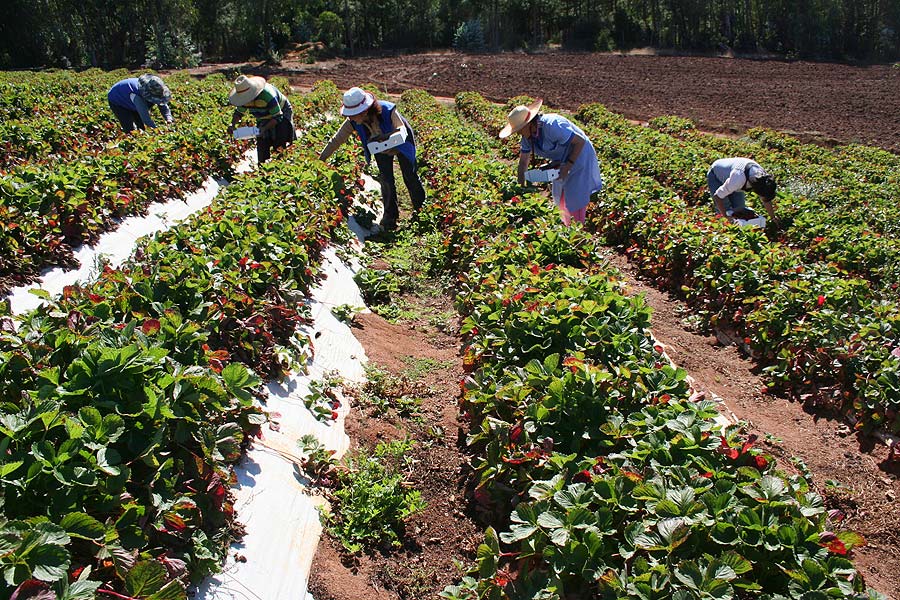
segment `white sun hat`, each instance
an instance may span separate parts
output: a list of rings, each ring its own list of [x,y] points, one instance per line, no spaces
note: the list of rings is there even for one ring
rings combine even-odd
[[[341,114],[348,117],[362,113],[374,103],[375,99],[371,93],[365,91],[358,87],[352,87],[343,94],[343,102],[341,110]]]

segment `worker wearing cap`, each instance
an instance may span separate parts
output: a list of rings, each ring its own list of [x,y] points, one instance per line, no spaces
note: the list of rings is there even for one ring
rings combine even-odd
[[[292,106],[286,96],[262,77],[240,75],[236,79],[229,95],[229,103],[236,107],[228,131],[229,135],[233,134],[235,128],[247,112],[256,120],[256,126],[259,130],[257,134],[257,153],[258,163],[263,163],[270,158],[272,149],[284,148],[296,139],[296,132],[293,122]]]
[[[583,224],[586,217],[586,210],[592,194],[601,190],[603,182],[595,149],[583,131],[567,119],[557,114],[540,112],[542,100],[538,99],[528,106],[518,105],[508,114],[506,126],[500,131],[499,138],[505,138],[516,132],[521,133],[520,156],[518,167],[518,179],[520,186],[525,184],[525,173],[530,164],[533,154],[542,157],[559,164],[559,178],[552,182],[552,195],[559,208],[563,222],[568,226],[573,220]]]
[[[766,172],[759,164],[748,158],[735,157],[718,159],[710,167],[707,174],[708,186],[713,198],[716,214],[734,221],[735,215],[746,210],[745,190],[752,190],[759,195],[770,220],[776,222],[773,204],[777,187],[774,177]]]
[[[369,142],[384,140],[395,131],[406,131],[406,140],[399,145],[374,155],[379,171],[379,182],[381,186],[384,212],[380,225],[383,229],[393,229],[396,225],[399,215],[393,166],[395,155],[398,161],[403,179],[410,196],[414,213],[418,212],[425,200],[425,191],[416,170],[416,150],[413,131],[409,123],[399,112],[394,103],[376,99],[374,95],[357,87],[352,87],[343,96],[341,112],[347,119],[321,152],[319,158],[324,161],[355,132],[362,143],[367,164],[373,158],[368,147]]]
[[[160,77],[150,74],[146,74],[136,78],[129,78],[119,81],[111,87],[107,94],[109,106],[119,121],[121,126],[126,134],[137,128],[142,129],[146,127],[155,128],[156,124],[150,114],[150,106],[157,106],[164,120],[168,123],[173,122],[172,114],[168,104],[171,99],[171,92]]]

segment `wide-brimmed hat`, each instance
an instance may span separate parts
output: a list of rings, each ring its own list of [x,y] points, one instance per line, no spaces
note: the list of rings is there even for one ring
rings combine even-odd
[[[264,77],[239,75],[236,79],[233,87],[229,94],[229,103],[235,106],[242,106],[253,100],[264,88],[266,84]]]
[[[373,94],[365,91],[358,87],[352,87],[343,94],[343,99],[341,111],[342,116],[353,116],[361,113],[368,109],[375,101]]]
[[[542,99],[537,99],[528,106],[518,105],[510,111],[507,118],[508,122],[499,133],[499,138],[505,138],[525,127],[538,113],[542,105]]]
[[[143,74],[138,79],[139,93],[142,98],[153,104],[167,104],[171,99],[171,92],[160,77],[150,74]]]

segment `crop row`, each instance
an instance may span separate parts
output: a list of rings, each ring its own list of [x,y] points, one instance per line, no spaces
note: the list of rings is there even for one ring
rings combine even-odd
[[[708,166],[716,157],[741,155],[754,157],[778,176],[787,192],[781,194],[778,212],[783,221],[778,231],[770,228],[770,234],[795,248],[801,248],[807,261],[834,261],[840,268],[872,281],[885,297],[894,297],[900,280],[900,249],[893,215],[898,189],[897,173],[890,168],[890,159],[880,170],[862,159],[850,160],[846,156],[879,157],[883,153],[878,150],[852,147],[839,153],[819,149],[813,151],[782,134],[761,130],[750,133],[769,141],[769,145],[741,140],[726,140],[699,133],[688,134],[690,126],[675,118],[660,119],[654,123],[660,131],[636,125],[598,105],[582,107],[579,117],[594,125],[592,139],[599,153],[608,160],[652,178],[681,197],[687,204],[711,206],[705,175]],[[477,93],[464,93],[457,96],[457,106],[460,112],[491,130],[497,131],[505,123],[503,111],[485,103]],[[507,142],[501,146],[503,155],[509,157],[516,152],[517,142]],[[792,152],[774,152],[770,145],[804,150]],[[521,97],[511,99],[506,108],[531,99]],[[813,157],[820,157],[827,163],[810,163]],[[680,137],[672,137],[671,132],[681,133]],[[843,158],[828,160],[837,154]]]
[[[263,379],[280,378],[289,370],[301,368],[312,347],[298,328],[309,319],[303,299],[317,278],[322,248],[343,232],[336,198],[344,184],[340,175],[297,148],[228,187],[212,205],[175,229],[141,241],[132,259],[120,269],[105,267],[93,282],[66,288],[63,296],[20,318],[17,329],[10,316],[3,316],[0,343],[0,404],[2,516],[4,595],[51,590],[60,598],[87,598],[99,591],[142,598],[185,598],[184,585],[219,570],[227,547],[241,533],[231,502],[232,466],[266,418],[254,400]]]
[[[885,301],[867,280],[852,277],[831,262],[810,262],[806,254],[779,243],[770,242],[762,232],[731,226],[700,209],[687,206],[680,195],[651,178],[635,173],[619,158],[621,150],[604,143],[604,131],[615,116],[599,105],[582,107],[579,115],[590,138],[602,140],[597,145],[607,186],[588,211],[593,225],[612,244],[623,246],[644,272],[662,288],[679,292],[715,326],[734,328],[766,367],[775,384],[798,395],[810,393],[814,401],[854,415],[866,426],[900,430],[900,309],[896,303]],[[475,113],[466,106],[479,103],[477,97],[469,96],[461,107],[471,119],[480,114],[490,116],[479,121],[490,131],[502,117],[502,109],[485,104]]]
[[[197,188],[211,175],[228,176],[243,147],[227,141],[225,134],[227,120],[225,111],[220,108],[186,115],[170,127],[123,136],[101,148],[72,153],[62,162],[52,159],[15,166],[0,176],[0,293],[12,285],[30,282],[47,266],[74,266],[73,247],[94,241],[122,217],[145,213],[152,203],[177,198]],[[184,84],[200,96],[207,96],[224,82],[220,76],[218,81]],[[108,120],[108,116],[102,113],[93,115],[94,121]]]
[[[414,124],[434,197],[426,215],[445,235],[443,252],[432,259],[459,274],[456,302],[463,319],[465,379],[460,400],[476,471],[475,501],[495,515],[501,534],[489,527],[471,575],[443,592],[445,598],[600,597],[635,598],[763,597],[784,598],[809,593],[858,598],[872,597],[845,554],[862,540],[849,532],[831,533],[832,521],[807,480],[786,475],[735,428],[715,425],[716,405],[693,399],[683,371],[670,365],[648,335],[649,312],[642,299],[623,296],[616,276],[605,267],[597,240],[578,228],[563,228],[545,198],[515,186],[513,168],[495,162],[498,145],[460,121],[422,92],[406,92],[401,105]]]
[[[868,279],[887,297],[895,297],[900,277],[900,232],[896,228],[894,213],[898,188],[894,185],[859,182],[860,175],[801,161],[789,155],[758,152],[755,144],[729,142],[730,155],[750,155],[774,173],[782,183],[777,212],[783,222],[779,228],[769,227],[770,236],[801,250],[809,261],[824,259],[857,276]],[[702,205],[712,212],[705,174],[707,168],[714,160],[723,156],[722,149],[695,143],[693,138],[679,139],[662,132],[630,123],[599,105],[587,105],[578,112],[579,119],[594,126],[592,139],[600,152],[617,163],[653,178],[682,197],[688,205]]]

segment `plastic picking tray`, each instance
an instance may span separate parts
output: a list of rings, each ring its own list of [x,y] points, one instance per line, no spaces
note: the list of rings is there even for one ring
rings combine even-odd
[[[254,126],[249,126],[245,127],[240,127],[235,129],[233,134],[234,140],[248,139],[256,137],[259,133],[259,128]]]
[[[736,219],[735,222],[737,224],[744,227],[752,227],[765,228],[766,224],[766,218],[763,216],[758,216],[751,219],[746,220],[742,219]]]
[[[551,182],[559,178],[559,169],[555,168],[548,168],[546,169],[532,169],[525,172],[525,177],[526,181],[538,183],[543,182]]]
[[[373,141],[368,143],[367,146],[371,154],[375,154],[380,153],[398,146],[406,141],[406,136],[405,129],[394,131],[386,140],[380,141]]]

